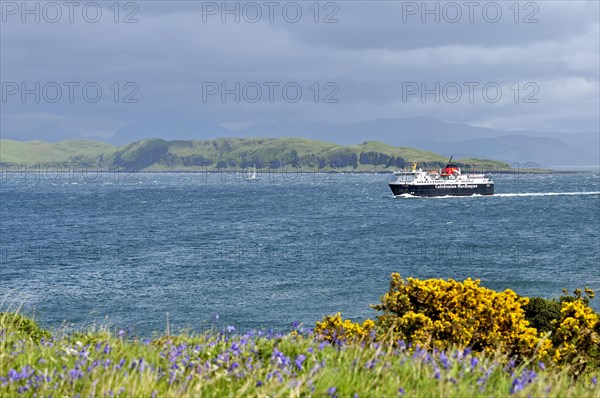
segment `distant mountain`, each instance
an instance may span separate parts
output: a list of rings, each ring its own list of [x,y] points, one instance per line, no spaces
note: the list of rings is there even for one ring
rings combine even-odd
[[[102,140],[102,138],[94,136],[91,137],[72,132],[68,132],[58,126],[52,125],[39,125],[24,132],[19,134],[7,132],[2,132],[0,138],[2,139],[6,139],[22,141],[33,141],[37,140],[49,142],[55,142],[67,140],[80,140],[84,139],[93,140]]]
[[[382,119],[342,126],[314,123],[286,123],[280,122],[259,124],[234,132],[238,136],[250,136],[261,135],[279,137],[291,135],[313,139],[325,138],[339,144],[350,145],[367,140],[376,140],[392,145],[404,145],[435,152],[448,156],[488,157],[508,162],[522,164],[532,162],[545,166],[566,165],[600,165],[600,132],[569,133],[526,131],[517,131],[511,132],[467,125],[460,123],[448,123],[424,117],[399,119]]]
[[[511,134],[531,136],[532,137],[548,138],[560,140],[563,143],[579,151],[581,156],[584,157],[591,156],[592,164],[599,165],[600,149],[600,132],[583,132],[571,133],[549,132],[544,133],[535,131],[512,131]]]
[[[145,139],[154,138],[174,140],[211,139],[226,136],[231,136],[231,130],[220,125],[203,119],[192,119],[190,120],[181,120],[174,123],[168,120],[156,121],[147,121],[142,123],[132,124],[126,126],[118,130],[107,142],[117,145],[122,145]]]
[[[505,131],[473,126],[461,123],[448,123],[425,117],[394,119],[382,119],[346,125],[334,125],[326,123],[300,122],[282,122],[262,123],[238,130],[230,130],[205,118],[198,117],[176,121],[151,120],[123,127],[107,141],[115,145],[121,145],[149,138],[155,138],[173,140],[214,139],[225,136],[239,138],[271,137],[276,138],[296,137],[315,140],[326,140],[339,145],[356,145],[366,141],[379,141],[394,146],[414,147],[448,156],[486,157],[519,164],[533,162],[545,167],[560,166],[587,166],[600,164],[600,132],[565,133],[561,132],[515,131]],[[68,139],[83,139],[80,135],[69,133],[52,126],[46,126],[46,130],[37,129],[29,134],[19,135],[3,133],[2,138],[18,140],[42,140],[52,142]]]
[[[459,157],[469,157],[478,156],[499,159],[511,163],[523,164],[534,163],[543,166],[551,166],[564,164],[577,165],[591,165],[598,164],[598,159],[589,154],[568,145],[556,138],[547,138],[518,135],[508,135],[491,138],[478,138],[469,140],[450,142],[412,141],[411,145],[447,155],[452,154]]]
[[[505,132],[462,124],[448,123],[425,117],[416,117],[414,118],[390,119],[382,119],[347,125],[335,125],[315,123],[291,122],[279,122],[258,124],[244,129],[237,130],[235,135],[246,136],[253,136],[258,135],[278,137],[294,135],[310,139],[326,138],[331,141],[343,145],[350,145],[369,140],[375,140],[385,142],[391,145],[401,145],[416,138],[424,138],[437,141],[460,140],[483,137],[493,137]]]
[[[423,168],[437,168],[444,165],[447,158],[434,153],[405,147],[396,147],[372,141],[352,146],[342,146],[328,142],[291,138],[254,138],[250,139],[234,138],[222,138],[214,140],[168,141],[157,139],[142,140],[118,147],[104,142],[80,141],[67,141],[52,143],[38,141],[24,142],[0,139],[0,158],[4,167],[9,167],[11,163],[25,164],[31,167],[39,163],[78,163],[82,166],[93,164],[105,170],[121,167],[130,167],[129,170],[148,171],[202,171],[219,170],[234,171],[252,166],[262,170],[316,171],[390,171],[405,167],[410,161],[418,161]],[[464,168],[508,170],[509,166],[505,163],[482,159],[457,159],[456,162]]]

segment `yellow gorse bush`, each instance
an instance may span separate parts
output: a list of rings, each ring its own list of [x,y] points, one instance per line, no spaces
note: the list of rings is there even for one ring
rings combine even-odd
[[[579,289],[575,291],[575,296],[562,296],[560,318],[554,318],[552,332],[541,333],[529,323],[525,316],[524,306],[528,305],[529,299],[518,295],[510,289],[499,292],[480,286],[480,281],[470,279],[460,282],[453,280],[432,279],[424,280],[413,278],[402,279],[399,273],[393,273],[391,279],[389,291],[381,298],[381,303],[371,307],[383,313],[374,321],[369,319],[362,324],[343,319],[340,313],[328,316],[316,323],[315,336],[333,342],[339,341],[352,342],[374,339],[395,343],[401,340],[414,346],[443,349],[454,347],[469,347],[477,351],[500,352],[508,357],[536,358],[547,363],[568,364],[574,372],[580,373],[590,364],[600,365],[600,316],[589,307],[589,299],[594,298],[594,292],[586,288],[585,294],[590,298],[582,298]]]
[[[553,340],[555,347],[552,359],[556,362],[562,362],[585,366],[589,358],[600,354],[600,320],[598,315],[580,299],[562,303],[561,316]]]
[[[551,342],[539,334],[536,329],[531,327],[525,318],[522,306],[528,303],[528,298],[520,297],[510,289],[499,292],[479,286],[480,281],[470,279],[460,282],[453,280],[432,279],[424,280],[409,278],[405,281],[399,274],[393,273],[390,285],[390,290],[381,298],[381,303],[372,307],[384,313],[378,317],[377,325],[382,329],[382,333],[390,332],[395,340],[402,340],[423,346],[434,346],[441,349],[453,346],[471,347],[476,350],[491,352],[498,350],[515,355],[532,355],[545,356],[551,348]]]
[[[336,314],[324,317],[321,322],[316,322],[316,326],[314,331],[315,335],[325,340],[330,341],[340,340],[347,341],[363,341],[370,338],[371,334],[375,329],[375,322],[369,319],[361,324],[353,322],[349,320],[343,320],[340,312]]]

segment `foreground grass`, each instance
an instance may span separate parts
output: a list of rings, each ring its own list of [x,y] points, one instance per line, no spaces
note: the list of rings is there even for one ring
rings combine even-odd
[[[600,397],[597,381],[600,371],[594,370],[574,380],[567,369],[547,369],[540,363],[523,363],[517,366],[500,355],[490,357],[458,349],[441,352],[410,349],[401,345],[395,348],[376,344],[335,346],[298,334],[248,333],[241,335],[220,331],[198,335],[163,336],[159,338],[143,340],[134,339],[121,332],[113,334],[105,330],[52,336],[28,319],[14,314],[0,314],[0,396],[38,396],[125,397],[135,396],[262,397],[280,396],[365,397],[463,397],[467,396],[578,397]]]

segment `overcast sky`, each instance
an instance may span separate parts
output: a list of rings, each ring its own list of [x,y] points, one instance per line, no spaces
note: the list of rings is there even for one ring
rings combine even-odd
[[[300,121],[345,124],[375,119],[420,116],[508,130],[525,129],[548,131],[599,131],[600,10],[598,1],[538,1],[458,2],[343,1],[329,2],[227,2],[228,14],[222,2],[178,1],[120,2],[118,16],[112,1],[93,3],[79,2],[71,7],[62,2],[28,2],[29,14],[21,2],[2,1],[0,72],[2,84],[1,132],[16,133],[52,126],[82,134],[108,137],[124,126],[148,121],[176,126],[179,120],[202,119],[233,128],[269,121]],[[102,89],[102,97],[96,98],[96,88]],[[232,91],[223,98],[222,87]],[[81,92],[86,83],[87,97]],[[63,95],[57,99],[57,86]]]

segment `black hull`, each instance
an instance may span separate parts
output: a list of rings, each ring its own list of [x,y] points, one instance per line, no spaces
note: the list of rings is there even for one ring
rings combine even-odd
[[[453,184],[446,186],[433,184],[421,185],[404,184],[390,183],[389,185],[392,191],[395,196],[406,194],[417,196],[424,196],[428,197],[439,196],[460,196],[483,195],[494,195],[494,184]]]

